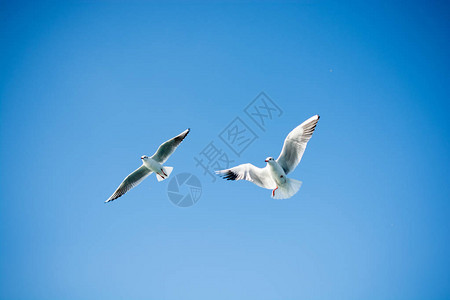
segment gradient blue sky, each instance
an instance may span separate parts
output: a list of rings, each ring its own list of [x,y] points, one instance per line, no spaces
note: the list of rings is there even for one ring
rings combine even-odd
[[[223,2],[165,3],[133,1],[31,2],[0,1],[0,299],[450,299],[449,108],[449,7],[442,1],[383,1]],[[236,162],[263,166],[265,157],[278,155],[287,132],[314,114],[322,116],[299,167],[291,176],[304,182],[300,192],[289,200],[277,201],[270,198],[270,192],[246,182],[210,181],[192,159],[236,116],[245,116],[242,109],[263,90],[284,110],[284,114],[266,128]],[[114,203],[103,204],[125,176],[140,165],[140,155],[153,153],[160,143],[189,127],[193,131],[166,164],[175,167],[173,174],[190,171],[203,182],[203,195],[197,204],[189,208],[177,208],[167,199],[167,181],[158,183],[153,176]]]

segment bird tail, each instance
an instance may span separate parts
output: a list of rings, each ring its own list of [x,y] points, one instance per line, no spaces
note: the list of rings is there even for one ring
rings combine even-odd
[[[291,197],[298,192],[302,184],[302,182],[294,179],[287,178],[287,182],[282,185],[278,186],[277,188],[273,190],[272,194],[272,198],[277,199],[286,199]]]
[[[156,175],[158,182],[167,179],[170,175],[173,169],[173,167],[163,167],[163,168],[165,175],[164,177],[159,176],[161,175],[156,174]]]

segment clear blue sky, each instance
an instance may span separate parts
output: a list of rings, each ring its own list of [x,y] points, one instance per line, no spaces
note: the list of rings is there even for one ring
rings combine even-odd
[[[0,299],[445,299],[450,297],[449,108],[449,7],[443,2],[427,1],[394,2],[390,1],[337,2],[333,1],[274,2],[165,3],[137,1],[27,2],[1,1],[0,12]],[[196,165],[194,158],[211,140],[220,145],[219,133],[238,115],[259,137],[239,156],[232,156],[236,163],[250,162],[262,167],[267,156],[278,156],[286,133],[315,113],[322,116],[301,163],[290,177],[304,181],[302,187],[293,198],[281,201],[270,199],[270,192],[246,182],[211,181]],[[154,175],[113,203],[103,204],[124,177],[141,164],[140,155],[153,153],[160,143],[190,127],[191,133],[167,163],[176,173],[191,172],[201,180],[204,194],[196,205],[188,208],[175,207],[167,198],[168,180],[158,183]],[[244,108],[263,90],[283,111],[283,115],[269,123],[263,133],[244,114]]]

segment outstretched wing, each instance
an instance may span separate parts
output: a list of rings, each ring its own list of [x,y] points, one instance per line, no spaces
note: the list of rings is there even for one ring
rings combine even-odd
[[[319,115],[315,115],[304,122],[291,131],[286,138],[280,155],[277,160],[279,164],[284,170],[286,174],[287,174],[293,171],[299,163],[301,159],[306,148],[307,143],[311,138],[316,126],[319,119]]]
[[[232,168],[224,170],[216,171],[216,173],[225,179],[230,180],[246,180],[252,182],[260,187],[268,189],[272,189],[276,188],[276,183],[271,177],[269,173],[268,168],[259,168],[249,163],[245,164],[242,164]]]
[[[148,168],[143,165],[137,169],[126,177],[124,180],[108,200],[104,201],[106,202],[104,203],[112,201],[122,196],[123,195],[132,188],[136,186],[142,182],[146,177],[152,173]]]
[[[152,157],[155,160],[162,164],[166,161],[184,139],[190,131],[190,129],[188,129],[183,132],[177,136],[167,141],[160,145],[158,149]]]

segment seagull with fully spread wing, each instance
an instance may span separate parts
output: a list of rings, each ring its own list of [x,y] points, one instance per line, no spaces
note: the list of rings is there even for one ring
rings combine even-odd
[[[126,177],[124,180],[112,195],[104,202],[110,202],[120,197],[132,188],[139,184],[154,171],[159,182],[169,177],[174,167],[168,167],[162,166],[166,161],[184,139],[190,131],[189,128],[177,136],[161,144],[152,157],[145,155],[141,156],[142,166],[137,169]]]
[[[293,171],[299,163],[306,148],[306,146],[312,135],[319,119],[319,115],[315,115],[304,122],[291,131],[286,138],[280,155],[276,161],[273,157],[266,158],[267,164],[265,168],[259,168],[249,163],[240,165],[229,169],[217,171],[215,172],[227,180],[247,180],[263,188],[272,189],[272,198],[279,199],[284,199],[292,197],[300,188],[303,182],[289,178],[286,175]]]

